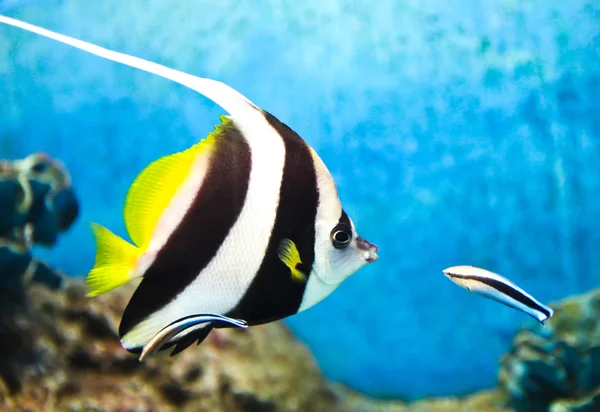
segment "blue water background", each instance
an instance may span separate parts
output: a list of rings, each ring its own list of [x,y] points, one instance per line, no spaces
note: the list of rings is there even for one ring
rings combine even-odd
[[[544,302],[599,286],[600,275],[600,2],[593,0],[391,0],[365,1],[335,0],[248,0],[230,1],[102,0],[28,1],[0,0],[0,12],[82,39],[198,75],[223,80],[292,127],[317,150],[337,180],[343,203],[362,235],[380,246],[380,261],[357,273],[324,302],[287,322],[310,347],[327,376],[371,395],[408,398],[464,393],[496,384],[497,362],[516,330],[528,320],[527,316],[459,289],[442,276],[441,269],[458,264],[475,264],[507,275]],[[128,186],[140,170],[155,158],[186,148],[210,132],[223,111],[194,92],[160,78],[101,59],[20,30],[0,26],[0,157],[19,158],[39,149],[63,160],[70,169],[84,211],[76,226],[61,238],[56,249],[35,251],[57,267],[71,274],[84,274],[93,265],[93,243],[87,222],[98,221],[124,236],[121,209]]]

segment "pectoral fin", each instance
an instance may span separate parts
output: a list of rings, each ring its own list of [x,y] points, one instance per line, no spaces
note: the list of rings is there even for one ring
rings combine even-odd
[[[307,277],[303,272],[298,269],[298,265],[302,263],[298,250],[295,244],[292,240],[286,238],[282,240],[278,248],[278,256],[281,261],[290,269],[292,278],[295,281],[301,282],[305,282]]]

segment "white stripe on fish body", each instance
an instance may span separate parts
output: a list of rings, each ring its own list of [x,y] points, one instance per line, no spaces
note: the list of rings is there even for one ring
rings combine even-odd
[[[470,291],[526,313],[542,323],[554,315],[553,309],[541,303],[531,295],[506,278],[495,273],[479,268],[472,266],[455,266],[444,270],[443,273],[456,284]],[[498,282],[510,289],[515,295],[532,301],[534,305],[524,303],[516,299],[508,294],[485,282],[487,280]]]
[[[125,348],[131,348],[146,344],[158,329],[192,313],[226,313],[235,308],[250,286],[264,259],[274,224],[277,210],[285,157],[285,148],[282,138],[263,117],[263,122],[235,123],[249,144],[251,159],[251,171],[246,199],[240,215],[213,259],[184,290],[159,311],[154,313],[137,325],[123,337],[121,342]],[[177,340],[207,325],[200,325],[189,329],[177,335]],[[129,341],[127,335],[137,336],[135,343]]]
[[[314,150],[310,148],[316,174],[319,199],[315,223],[315,258],[311,275],[308,280],[301,304],[297,312],[303,311],[318,303],[328,296],[345,280],[366,264],[367,260],[349,259],[340,259],[340,252],[332,248],[330,236],[332,230],[337,224],[341,217],[343,210],[338,194],[337,186],[330,172],[322,160]],[[343,253],[350,253],[349,250],[357,251],[358,234],[352,219],[348,217],[353,236],[352,244]],[[369,255],[373,252],[365,251],[360,253]]]
[[[310,147],[309,149],[312,156],[317,180],[319,199],[315,221],[315,258],[312,271],[307,283],[302,302],[299,308],[298,312],[304,311],[318,303],[331,294],[341,283],[346,278],[342,276],[332,281],[330,274],[335,275],[328,253],[331,247],[330,232],[337,223],[342,213],[342,206],[339,198],[336,184],[330,172],[316,151]]]
[[[315,257],[311,274],[308,278],[301,305],[298,310],[299,313],[313,306],[331,294],[339,285],[333,285],[324,282],[320,275],[328,272],[330,268],[328,257],[324,251],[331,247],[329,234],[331,230],[337,223],[342,212],[342,207],[339,198],[335,182],[329,171],[317,153],[310,146],[309,149],[313,160],[317,183],[319,198],[315,222]]]

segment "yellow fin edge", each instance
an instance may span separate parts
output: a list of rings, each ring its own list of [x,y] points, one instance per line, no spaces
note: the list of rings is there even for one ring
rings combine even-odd
[[[134,244],[141,248],[145,248],[148,244],[159,219],[179,188],[188,177],[196,160],[200,156],[210,156],[217,140],[225,135],[227,128],[231,126],[232,121],[229,116],[220,116],[221,124],[215,126],[214,131],[198,143],[183,151],[162,157],[149,164],[134,180],[126,196],[124,210],[124,218],[127,231]]]
[[[97,296],[107,292],[132,280],[136,277],[133,271],[136,265],[138,258],[142,251],[105,228],[95,223],[90,224],[95,239],[96,247],[96,254],[95,265],[86,278],[86,296],[91,297]]]
[[[297,269],[297,265],[302,263],[298,250],[295,244],[292,240],[286,238],[281,241],[277,251],[279,259],[290,269],[292,278],[295,281],[302,282],[306,281],[306,276],[301,270]]]

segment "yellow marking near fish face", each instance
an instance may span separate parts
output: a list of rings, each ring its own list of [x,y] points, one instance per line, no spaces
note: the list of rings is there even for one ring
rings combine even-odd
[[[297,268],[297,265],[302,263],[298,250],[294,242],[289,239],[283,239],[280,244],[278,248],[278,257],[285,265],[289,267],[293,280],[299,282],[305,282],[307,278],[305,274]]]

